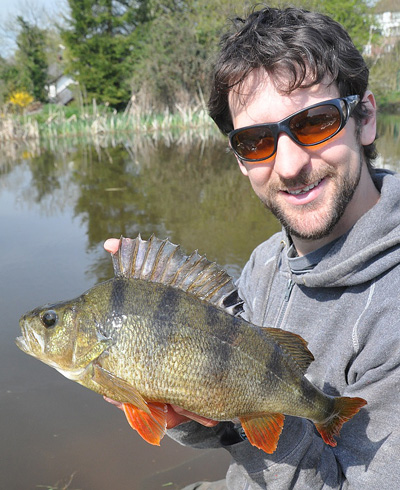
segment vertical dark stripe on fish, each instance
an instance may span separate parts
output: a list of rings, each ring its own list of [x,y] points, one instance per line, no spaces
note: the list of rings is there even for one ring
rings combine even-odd
[[[120,278],[116,278],[112,283],[112,287],[109,300],[110,305],[110,309],[113,317],[118,316],[123,316],[126,309],[125,306],[125,299],[128,285],[128,281],[124,279]]]
[[[166,287],[162,290],[158,291],[162,294],[157,294],[158,301],[154,309],[153,318],[163,322],[167,321],[175,316],[179,309],[179,296],[178,290],[171,287]]]
[[[207,362],[204,363],[204,369],[207,375],[218,383],[222,381],[228,372],[230,372],[234,351],[231,345],[234,345],[237,335],[237,331],[234,327],[233,317],[221,315],[219,309],[212,305],[207,305],[205,311],[204,320],[207,325],[207,329],[211,335],[207,337]],[[218,331],[218,335],[214,334]]]
[[[267,361],[266,366],[266,379],[267,383],[271,381],[271,379],[276,378],[280,380],[284,378],[285,374],[287,375],[287,368],[285,364],[285,358],[282,354],[281,350],[278,346],[274,346],[274,348],[270,350],[270,354]],[[273,373],[273,378],[271,378],[271,373]]]
[[[151,321],[153,325],[158,325],[159,329],[157,331],[157,342],[159,345],[166,344],[170,341],[172,335],[179,326],[175,319],[179,317],[180,309],[180,291],[172,287],[167,286],[163,289],[158,289],[159,294],[154,294],[154,298],[158,300],[155,303],[153,312],[147,312],[152,317]]]
[[[237,327],[237,323],[241,321],[236,318],[221,313],[220,309],[210,304],[206,304],[205,317],[205,322],[207,326],[209,333],[213,335],[217,335],[220,340],[226,342],[230,344],[235,345],[237,337],[240,333]]]

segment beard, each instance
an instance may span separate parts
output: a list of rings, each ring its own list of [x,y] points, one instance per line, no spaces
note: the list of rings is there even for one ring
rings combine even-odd
[[[300,174],[297,178],[288,180],[280,179],[279,183],[271,185],[266,195],[261,198],[262,202],[274,215],[285,229],[288,235],[304,240],[318,240],[327,236],[331,233],[342,217],[355,192],[360,181],[362,168],[362,157],[358,167],[351,173],[340,174],[328,168],[323,172],[319,171],[317,175]],[[321,180],[322,178],[331,180],[334,185],[334,191],[329,203],[312,202],[298,206],[291,206],[286,203],[280,204],[276,198],[281,188],[293,188],[304,187],[314,182]],[[323,209],[325,204],[328,209]]]

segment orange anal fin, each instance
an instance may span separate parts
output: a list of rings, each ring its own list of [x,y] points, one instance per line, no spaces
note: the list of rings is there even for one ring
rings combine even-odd
[[[346,397],[339,397],[335,399],[335,407],[334,405],[335,414],[325,423],[320,424],[316,423],[315,425],[325,443],[333,447],[337,446],[337,443],[333,436],[338,436],[344,423],[351,419],[367,403],[364,399],[355,397],[354,398]]]
[[[271,455],[275,450],[283,427],[284,419],[284,415],[280,413],[268,413],[258,417],[250,418],[239,418],[246,435],[251,444]]]
[[[123,409],[130,426],[138,432],[144,440],[153,445],[160,445],[160,441],[164,436],[166,429],[166,424],[167,406],[162,403],[148,403],[147,407],[149,408],[150,412],[149,414],[129,403],[123,403]]]

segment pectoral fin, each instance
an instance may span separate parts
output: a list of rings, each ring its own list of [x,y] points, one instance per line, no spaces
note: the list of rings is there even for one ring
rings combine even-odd
[[[122,402],[128,402],[130,403],[142,411],[150,415],[150,411],[148,407],[147,403],[137,390],[130,385],[124,380],[107,371],[97,364],[95,364],[94,367],[93,381],[105,389],[105,393],[112,398],[118,397]]]
[[[141,410],[129,403],[124,403],[123,408],[128,422],[132,428],[136,430],[144,440],[153,445],[160,445],[160,441],[165,434],[166,428],[166,424],[167,406],[162,403],[152,403],[147,404],[150,413],[147,413]]]
[[[266,453],[271,454],[275,451],[282,429],[284,421],[284,415],[279,413],[268,413],[261,416],[250,418],[239,418],[246,435],[250,443],[256,447],[265,451]]]

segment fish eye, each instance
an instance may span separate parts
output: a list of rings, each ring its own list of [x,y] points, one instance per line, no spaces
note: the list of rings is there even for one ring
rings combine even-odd
[[[41,320],[44,325],[46,328],[50,328],[54,327],[57,323],[58,321],[58,317],[57,313],[53,310],[48,310],[42,315]]]

